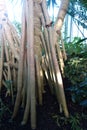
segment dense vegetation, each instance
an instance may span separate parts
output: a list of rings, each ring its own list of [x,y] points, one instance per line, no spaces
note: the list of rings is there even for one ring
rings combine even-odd
[[[65,77],[66,77],[70,80],[71,84],[71,85],[67,90],[71,92],[71,97],[73,102],[84,106],[85,107],[87,107],[87,91],[86,93],[87,89],[87,51],[86,47],[87,49],[87,45],[84,41],[87,39],[81,39],[76,37],[71,43],[65,43],[66,50],[68,55],[68,59],[65,64]]]
[[[53,130],[59,129],[70,130],[86,130],[87,124],[86,126],[87,116],[87,38],[85,38],[82,31],[83,38],[77,37],[71,38],[67,36],[67,30],[65,26],[65,36],[62,36],[62,31],[61,31],[66,13],[71,16],[75,20],[76,20],[79,26],[83,27],[83,29],[87,28],[86,22],[87,6],[86,1],[81,1],[77,0],[71,1],[66,0],[65,2],[62,0],[56,22],[55,21],[53,16],[51,21],[46,6],[46,0],[41,1],[36,0],[33,5],[32,0],[24,2],[23,6],[22,27],[17,21],[13,22],[14,26],[9,22],[7,14],[5,17],[4,21],[8,21],[3,25],[3,18],[1,21],[1,29],[0,54],[0,72],[1,70],[0,77],[0,129],[7,129],[8,125],[12,127],[8,129],[19,128],[16,123],[21,124],[21,129],[22,129],[28,125],[27,121],[32,121],[29,124],[28,129],[36,129],[36,123],[37,125],[37,129],[46,130],[46,129]],[[47,5],[48,7],[52,4],[53,9],[58,6],[56,0],[48,0]],[[47,123],[52,122],[53,124],[52,128],[47,124],[44,124],[44,127],[40,126],[43,124],[41,118],[47,121]],[[48,125],[49,128],[45,127]],[[67,5],[69,1],[69,6]],[[31,123],[31,128],[29,127]],[[3,124],[6,123],[6,126]],[[72,34],[70,31],[70,35]],[[40,119],[36,119],[39,117]],[[16,28],[15,30],[14,25]],[[41,12],[41,14],[38,13]]]

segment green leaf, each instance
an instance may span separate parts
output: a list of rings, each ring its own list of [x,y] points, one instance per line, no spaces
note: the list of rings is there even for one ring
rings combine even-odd
[[[78,40],[75,44],[80,44],[82,42],[87,40],[87,38],[82,39]]]

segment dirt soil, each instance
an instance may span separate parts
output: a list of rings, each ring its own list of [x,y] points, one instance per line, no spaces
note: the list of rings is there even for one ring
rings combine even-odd
[[[58,118],[56,118],[59,114],[59,116],[63,116],[64,118],[64,114],[60,114],[59,110],[59,106],[57,101],[55,97],[55,96],[50,93],[48,85],[46,86],[45,87],[45,93],[43,95],[43,104],[42,106],[38,105],[37,106],[37,117],[36,115],[37,121],[37,129],[35,130],[72,130],[72,129],[70,124],[63,124],[63,122],[58,122]],[[24,109],[20,108],[18,115],[14,121],[9,121],[11,116],[8,111],[5,113],[2,120],[1,121],[0,130],[20,130],[18,129],[23,130],[31,130],[30,121],[29,119],[29,123],[28,121],[27,125],[23,126],[19,125],[21,124],[21,121],[23,117],[23,110]],[[81,112],[81,109],[77,106],[73,105],[70,101],[69,96],[70,95],[66,94],[67,102],[69,110],[70,113],[74,114],[76,112]],[[87,120],[84,120],[81,126],[82,126],[83,130],[87,130],[86,127],[87,129]],[[10,107],[10,101],[11,103],[10,99],[9,99],[4,102],[7,104],[9,104]],[[66,82],[63,83],[66,84]],[[10,109],[12,109],[11,107]],[[2,96],[3,98],[3,95]]]

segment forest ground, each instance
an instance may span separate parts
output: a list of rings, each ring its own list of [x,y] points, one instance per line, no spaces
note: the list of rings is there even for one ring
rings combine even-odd
[[[37,113],[36,117],[37,121],[37,128],[36,130],[87,130],[87,119],[81,120],[80,121],[80,128],[82,129],[78,129],[78,127],[74,129],[72,127],[72,125],[69,121],[67,124],[67,120],[64,116],[64,114],[60,114],[59,110],[59,106],[57,101],[54,95],[51,94],[49,90],[49,86],[47,84],[45,87],[45,93],[43,95],[43,104],[42,106],[38,105],[37,106]],[[0,130],[20,130],[18,129],[23,130],[31,130],[30,121],[30,119],[27,124],[28,125],[22,126],[20,124],[23,117],[23,110],[24,109],[20,108],[18,115],[14,121],[10,122],[9,120],[11,115],[10,116],[9,112],[5,112],[1,121],[0,126]],[[81,107],[72,103],[69,96],[70,96],[69,93],[66,93],[67,105],[68,105],[69,113],[73,115],[75,115],[77,113],[82,114],[83,111]],[[8,105],[9,107],[10,105],[10,98],[6,99],[3,99],[3,93],[2,95],[2,99],[6,105],[7,103]],[[68,85],[66,81],[64,81],[64,86],[66,87]],[[86,114],[87,114],[87,110],[84,110]],[[14,108],[9,108],[12,109]]]

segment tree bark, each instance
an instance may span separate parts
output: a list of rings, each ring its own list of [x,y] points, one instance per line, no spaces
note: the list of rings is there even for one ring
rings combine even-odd
[[[28,0],[28,13],[29,11],[28,21],[27,32],[29,35],[27,38],[28,42],[27,40],[27,50],[29,53],[28,52],[29,56],[28,54],[29,60],[28,58],[29,72],[28,73],[30,77],[29,76],[30,80],[29,78],[30,85],[29,83],[30,87],[30,104],[31,118],[31,128],[34,129],[36,128],[36,106],[35,91],[35,68],[34,53],[34,12],[33,8],[34,4],[33,6],[33,0]]]
[[[53,43],[54,39],[52,35],[53,33],[53,28],[52,27],[48,27],[47,29],[48,31],[49,41],[48,45],[49,43],[50,54],[51,52],[51,57],[53,65],[54,73],[55,73],[56,83],[56,88],[58,100],[59,102],[62,106],[66,117],[70,116],[69,115],[66,103],[65,94],[64,95],[63,83],[62,78],[59,67],[56,55],[54,44],[53,45],[54,41]],[[50,24],[50,20],[46,6],[46,0],[43,0],[42,3],[42,7],[45,19],[46,19],[46,23],[49,24]]]
[[[61,3],[57,17],[57,19],[55,23],[54,28],[59,34],[62,27],[64,20],[65,16],[67,12],[69,1],[70,0],[62,0]]]
[[[25,36],[26,38],[25,34],[26,30],[25,32],[25,12],[24,10],[23,16],[22,20],[23,18],[22,27],[22,36],[21,40],[20,53],[19,59],[19,63],[18,67],[19,65],[18,69],[19,67],[18,74],[18,81],[17,86],[18,86],[16,99],[13,113],[12,118],[12,119],[16,117],[15,116],[17,115],[17,113],[21,102],[22,90],[23,85],[22,87],[23,83],[23,68],[24,64],[23,63],[24,54],[25,40]]]
[[[4,56],[4,41],[2,33],[2,28],[0,31],[0,92],[1,90],[2,84],[2,80],[3,68]]]

